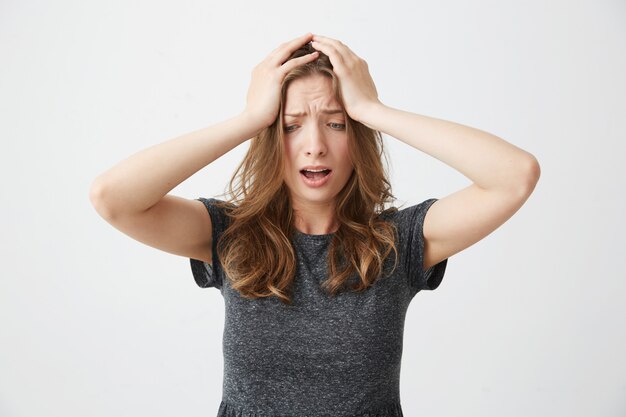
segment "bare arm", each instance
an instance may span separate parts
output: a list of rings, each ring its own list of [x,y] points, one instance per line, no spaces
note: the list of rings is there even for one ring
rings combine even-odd
[[[195,131],[147,148],[125,159],[96,178],[90,188],[90,199],[97,212],[110,224],[135,240],[167,252],[208,262],[212,262],[212,226],[210,218],[202,202],[167,194],[180,183],[205,166],[255,134],[255,126],[244,113],[212,126]]]
[[[89,197],[97,212],[114,227],[131,237],[150,246],[175,254],[208,262],[212,262],[212,227],[210,217],[202,202],[178,197],[167,193],[195,173],[246,140],[255,136],[262,130],[273,123],[278,113],[282,80],[291,69],[315,58],[314,54],[287,60],[292,52],[311,39],[310,33],[279,45],[264,61],[254,67],[245,110],[235,117],[205,128],[188,133],[140,151],[125,159],[98,176],[91,185]]]
[[[372,127],[388,134],[436,158],[457,170],[473,181],[471,185],[440,199],[431,206],[424,220],[423,231],[426,243],[423,268],[426,269],[481,240],[508,220],[524,203],[532,192],[540,176],[540,168],[535,156],[490,133],[456,123],[394,109],[381,104],[370,109],[365,120]]]
[[[461,124],[403,111],[386,106],[380,102],[366,62],[341,42],[324,36],[314,35],[312,46],[328,55],[341,82],[342,95],[347,112],[354,119],[372,128],[394,137],[413,147],[434,157],[460,172],[471,180],[473,184],[436,201],[429,209],[424,220],[423,234],[426,242],[423,268],[426,269],[481,240],[505,222],[521,207],[531,194],[540,176],[540,166],[533,155],[492,134]]]
[[[140,151],[120,162],[97,177],[91,187],[91,200],[99,213],[106,218],[112,218],[124,214],[143,212],[154,206],[170,191],[192,175],[249,138],[253,137],[258,129],[249,119],[246,114],[242,114],[212,126],[191,132]]]

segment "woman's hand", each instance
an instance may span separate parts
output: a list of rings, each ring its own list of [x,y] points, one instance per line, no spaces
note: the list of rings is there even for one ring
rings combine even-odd
[[[252,77],[247,96],[247,103],[244,112],[254,124],[258,124],[260,130],[271,125],[277,119],[280,103],[282,81],[287,73],[298,66],[314,60],[319,56],[318,51],[301,57],[288,60],[292,53],[302,46],[311,41],[313,35],[308,33],[304,35],[282,44],[272,52],[252,70]]]
[[[340,41],[319,35],[313,35],[313,39],[312,46],[328,56],[333,66],[333,70],[339,79],[343,103],[346,111],[351,118],[365,124],[365,118],[368,110],[373,106],[381,104],[374,82],[369,72],[367,62],[358,56]]]

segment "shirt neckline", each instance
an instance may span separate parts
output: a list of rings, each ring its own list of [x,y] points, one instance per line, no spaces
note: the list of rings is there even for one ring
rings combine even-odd
[[[294,237],[309,240],[321,241],[330,239],[334,236],[336,232],[334,232],[326,234],[308,234],[298,231],[300,230],[294,229]]]

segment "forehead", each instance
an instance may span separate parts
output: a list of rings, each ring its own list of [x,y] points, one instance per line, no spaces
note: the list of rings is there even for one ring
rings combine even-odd
[[[333,89],[331,78],[320,74],[316,74],[296,79],[290,82],[287,88],[285,96],[285,111],[296,110],[294,111],[307,110],[300,108],[306,106],[320,106],[337,108],[341,108]]]

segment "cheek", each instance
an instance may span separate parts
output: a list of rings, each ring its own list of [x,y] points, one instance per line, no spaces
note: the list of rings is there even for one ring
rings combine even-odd
[[[294,173],[297,162],[295,155],[295,149],[292,143],[290,147],[290,144],[285,140],[283,148],[283,181],[289,186],[293,185],[295,180]]]
[[[289,141],[285,140],[283,143],[283,153],[284,165],[290,165],[292,162],[293,148],[290,143]]]
[[[347,141],[342,145],[340,152],[341,158],[346,164],[348,166],[352,169],[353,163],[352,164],[349,148]]]

